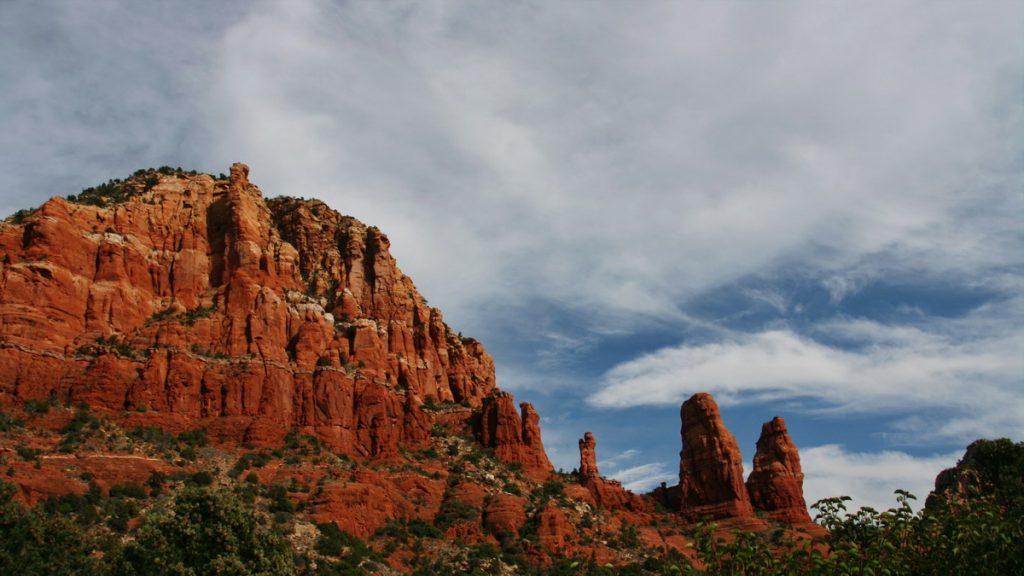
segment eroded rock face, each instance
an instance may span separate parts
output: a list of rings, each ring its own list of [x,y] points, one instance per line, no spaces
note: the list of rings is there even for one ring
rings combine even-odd
[[[683,516],[690,520],[699,520],[706,517],[721,518],[753,516],[753,510],[743,478],[742,454],[735,439],[722,422],[716,402],[709,394],[699,392],[683,403],[681,410],[682,427],[681,431],[683,447],[680,456],[680,510]]]
[[[86,402],[100,412],[135,410],[155,415],[173,414],[221,432],[225,439],[270,446],[292,427],[315,434],[339,452],[365,458],[393,458],[400,445],[421,446],[428,442],[432,421],[421,409],[423,402],[455,402],[477,409],[495,388],[493,360],[477,341],[459,336],[446,325],[439,310],[429,307],[390,255],[388,236],[316,201],[282,198],[267,201],[249,179],[249,167],[236,163],[227,179],[183,173],[142,172],[118,185],[120,197],[91,204],[54,198],[18,221],[0,222],[0,385],[0,404],[55,397],[64,402]],[[532,408],[519,432],[522,465],[541,468],[546,461]]]
[[[520,404],[521,414],[517,412],[512,395],[507,392],[499,390],[484,399],[480,419],[475,431],[477,438],[484,447],[493,448],[496,457],[506,463],[521,465],[524,474],[536,480],[544,480],[550,475],[552,467],[541,442],[539,423],[539,416],[529,403]]]
[[[537,516],[537,540],[541,547],[549,552],[560,553],[565,553],[573,546],[576,536],[574,528],[568,521],[563,511],[554,505],[547,505]]]
[[[580,482],[589,492],[596,505],[609,510],[615,510],[626,509],[638,512],[645,508],[642,498],[625,489],[619,481],[603,479],[599,472],[596,459],[596,440],[592,432],[586,432],[583,438],[579,440],[580,458],[579,476]]]
[[[802,524],[811,522],[803,495],[802,487],[804,477],[797,448],[788,434],[785,421],[777,416],[770,421],[763,424],[753,463],[753,469],[747,480],[746,485],[753,507],[764,512],[767,517],[793,524]]]

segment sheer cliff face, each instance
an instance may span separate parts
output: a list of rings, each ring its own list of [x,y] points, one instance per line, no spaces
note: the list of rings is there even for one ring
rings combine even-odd
[[[274,440],[293,427],[303,427],[350,455],[387,456],[396,453],[400,443],[418,444],[429,438],[430,423],[419,407],[424,402],[454,402],[478,409],[495,388],[493,360],[476,340],[458,337],[444,322],[439,310],[429,307],[390,256],[388,239],[381,231],[339,214],[317,201],[274,199],[267,202],[248,180],[248,167],[236,163],[226,181],[205,175],[142,173],[120,184],[118,200],[98,207],[56,198],[17,220],[0,223],[0,374],[0,403],[52,397],[111,411],[140,410],[180,419],[207,421],[219,435],[257,443]]]

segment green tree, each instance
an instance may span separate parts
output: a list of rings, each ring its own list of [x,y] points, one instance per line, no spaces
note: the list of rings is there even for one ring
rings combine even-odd
[[[92,551],[91,543],[77,526],[65,518],[43,514],[36,510],[29,509],[12,498],[18,489],[9,483],[0,482],[0,574],[18,574],[23,576],[66,575],[93,574],[96,570],[96,561],[89,555]]]
[[[134,535],[135,539],[110,556],[111,575],[212,576],[278,576],[294,574],[296,570],[295,560],[285,540],[265,526],[263,518],[254,510],[247,507],[230,491],[193,486],[176,495],[170,509],[154,512],[146,516]]]

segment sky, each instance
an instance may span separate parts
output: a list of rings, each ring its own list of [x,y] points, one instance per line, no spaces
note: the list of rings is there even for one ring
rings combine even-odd
[[[940,470],[952,464],[977,437],[1024,439],[1024,4],[1015,1],[699,2],[185,1],[171,2],[3,0],[0,4],[0,216],[148,167],[167,165],[218,173],[243,160],[264,194],[314,197],[387,233],[400,266],[455,330],[478,337],[496,358],[499,385],[540,410],[545,446],[557,468],[578,466],[577,438],[595,432],[600,471],[639,491],[678,480],[679,404],[695,392],[712,392],[750,467],[761,423],[782,415],[802,455],[807,503],[838,494],[883,509],[895,505],[896,487],[924,497]]]

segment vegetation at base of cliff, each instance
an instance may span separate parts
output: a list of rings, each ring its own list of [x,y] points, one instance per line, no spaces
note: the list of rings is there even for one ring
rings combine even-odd
[[[57,497],[31,509],[13,500],[14,486],[0,483],[0,573],[121,575],[126,574],[179,574],[342,575],[371,574],[383,567],[384,557],[365,542],[329,524],[318,524],[313,556],[295,553],[288,544],[284,527],[273,524],[235,489],[188,486],[150,505],[135,528],[129,529],[129,521],[147,498],[145,487],[130,484],[111,488],[106,497],[92,484],[87,494]],[[844,496],[817,502],[818,520],[832,532],[826,540],[830,553],[810,541],[784,538],[781,532],[761,534],[735,531],[727,539],[716,535],[714,524],[698,524],[691,534],[697,567],[676,551],[665,554],[651,550],[625,565],[600,564],[586,558],[556,558],[549,567],[524,561],[524,551],[512,537],[499,546],[485,543],[465,547],[436,559],[425,555],[414,568],[413,574],[519,574],[541,576],[581,575],[860,574],[925,575],[958,573],[1008,575],[1024,564],[1024,550],[1018,544],[1024,536],[1024,519],[1009,516],[993,496],[952,497],[916,513],[909,506],[914,496],[897,490],[897,506],[882,513],[866,507],[847,515]],[[389,524],[377,538],[399,538],[422,552],[426,541],[440,541],[437,529],[421,520]],[[102,532],[90,527],[107,526]]]
[[[197,428],[173,435],[153,426],[129,431],[127,439],[178,459],[185,451],[202,447],[217,463],[198,458],[195,469],[152,473],[149,480],[100,487],[88,472],[78,478],[87,486],[83,493],[51,497],[30,509],[15,499],[16,487],[0,481],[0,573],[117,576],[128,574],[250,574],[312,576],[341,576],[397,573],[388,562],[402,562],[414,574],[530,575],[534,576],[846,574],[928,575],[939,574],[1013,574],[1024,564],[1024,517],[1019,512],[1024,501],[1021,478],[1024,443],[981,441],[974,443],[953,473],[956,490],[931,497],[927,506],[917,513],[911,507],[914,495],[897,490],[897,506],[881,512],[868,508],[848,512],[846,496],[816,502],[817,521],[831,532],[823,541],[793,538],[781,529],[759,533],[735,531],[726,535],[713,524],[674,525],[692,541],[688,553],[647,549],[641,529],[626,522],[614,530],[601,530],[600,510],[574,517],[571,501],[562,506],[570,475],[557,475],[527,491],[527,522],[517,531],[491,532],[497,540],[471,544],[446,537],[445,528],[469,528],[481,521],[481,509],[445,496],[433,520],[413,517],[388,521],[368,542],[346,532],[333,523],[310,523],[324,477],[313,483],[296,477],[262,484],[260,468],[301,455],[296,463],[329,456],[316,438],[292,429],[280,449],[240,454],[233,462],[209,442],[207,429]],[[560,506],[580,531],[576,544],[585,545],[589,539],[606,540],[615,565],[588,557],[564,557],[544,551],[538,533],[538,510],[548,505]],[[81,405],[61,431],[66,437],[106,431],[110,425]],[[467,455],[488,469],[499,464],[454,437],[443,437],[436,444],[435,457],[445,459],[445,441],[458,448],[447,458],[464,462]],[[466,481],[472,470],[448,478],[449,488]],[[3,414],[8,433],[24,425]],[[339,459],[337,473],[352,470],[350,461]]]

